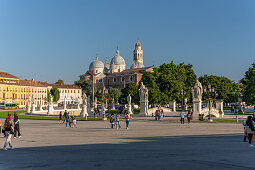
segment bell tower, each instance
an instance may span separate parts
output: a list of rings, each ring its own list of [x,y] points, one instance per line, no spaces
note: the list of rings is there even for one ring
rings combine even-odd
[[[141,68],[144,67],[143,62],[143,50],[141,48],[141,43],[139,41],[139,39],[135,45],[135,49],[133,53],[133,66],[132,64],[131,69],[137,68]]]

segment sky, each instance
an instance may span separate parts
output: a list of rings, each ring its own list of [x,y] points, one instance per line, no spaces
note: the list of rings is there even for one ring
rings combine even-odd
[[[98,56],[100,61],[110,60],[115,55],[117,46],[119,47],[120,55],[126,60],[127,68],[131,67],[135,43],[139,40],[144,51],[144,66],[159,65],[173,61],[177,64],[181,63],[192,64],[197,76],[210,75],[224,76],[234,81],[240,80],[254,61],[255,57],[255,0],[138,0],[131,0],[125,1],[113,0],[14,0],[0,0],[0,71],[7,72],[23,79],[35,79],[39,81],[46,81],[53,83],[62,78],[67,83],[72,83],[88,70],[90,63]]]

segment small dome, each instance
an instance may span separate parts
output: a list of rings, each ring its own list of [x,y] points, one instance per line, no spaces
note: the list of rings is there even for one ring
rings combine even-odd
[[[95,58],[97,59],[92,62],[91,63],[89,67],[89,70],[92,72],[94,72],[94,69],[100,68],[104,68],[104,63],[103,62],[98,60],[98,57]]]
[[[117,47],[116,56],[112,58],[111,63],[111,64],[120,65],[126,65],[125,62],[125,60],[119,55],[119,51]]]
[[[104,65],[104,72],[108,72],[110,69],[110,63],[109,65],[107,58]]]

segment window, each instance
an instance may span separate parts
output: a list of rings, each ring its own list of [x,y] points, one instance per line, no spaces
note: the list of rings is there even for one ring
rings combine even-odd
[[[125,81],[125,77],[121,77],[121,81],[124,82]]]
[[[133,76],[130,76],[130,80],[132,83],[133,79]]]
[[[103,82],[103,79],[99,79],[98,82],[101,83]]]
[[[113,80],[114,84],[116,82],[116,78],[114,76]]]

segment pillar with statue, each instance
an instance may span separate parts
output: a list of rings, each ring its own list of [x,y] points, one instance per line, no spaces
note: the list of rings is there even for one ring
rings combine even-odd
[[[140,114],[144,116],[148,116],[148,108],[149,104],[147,103],[149,103],[148,100],[148,90],[143,83],[142,81],[141,84],[139,91],[140,101]]]

